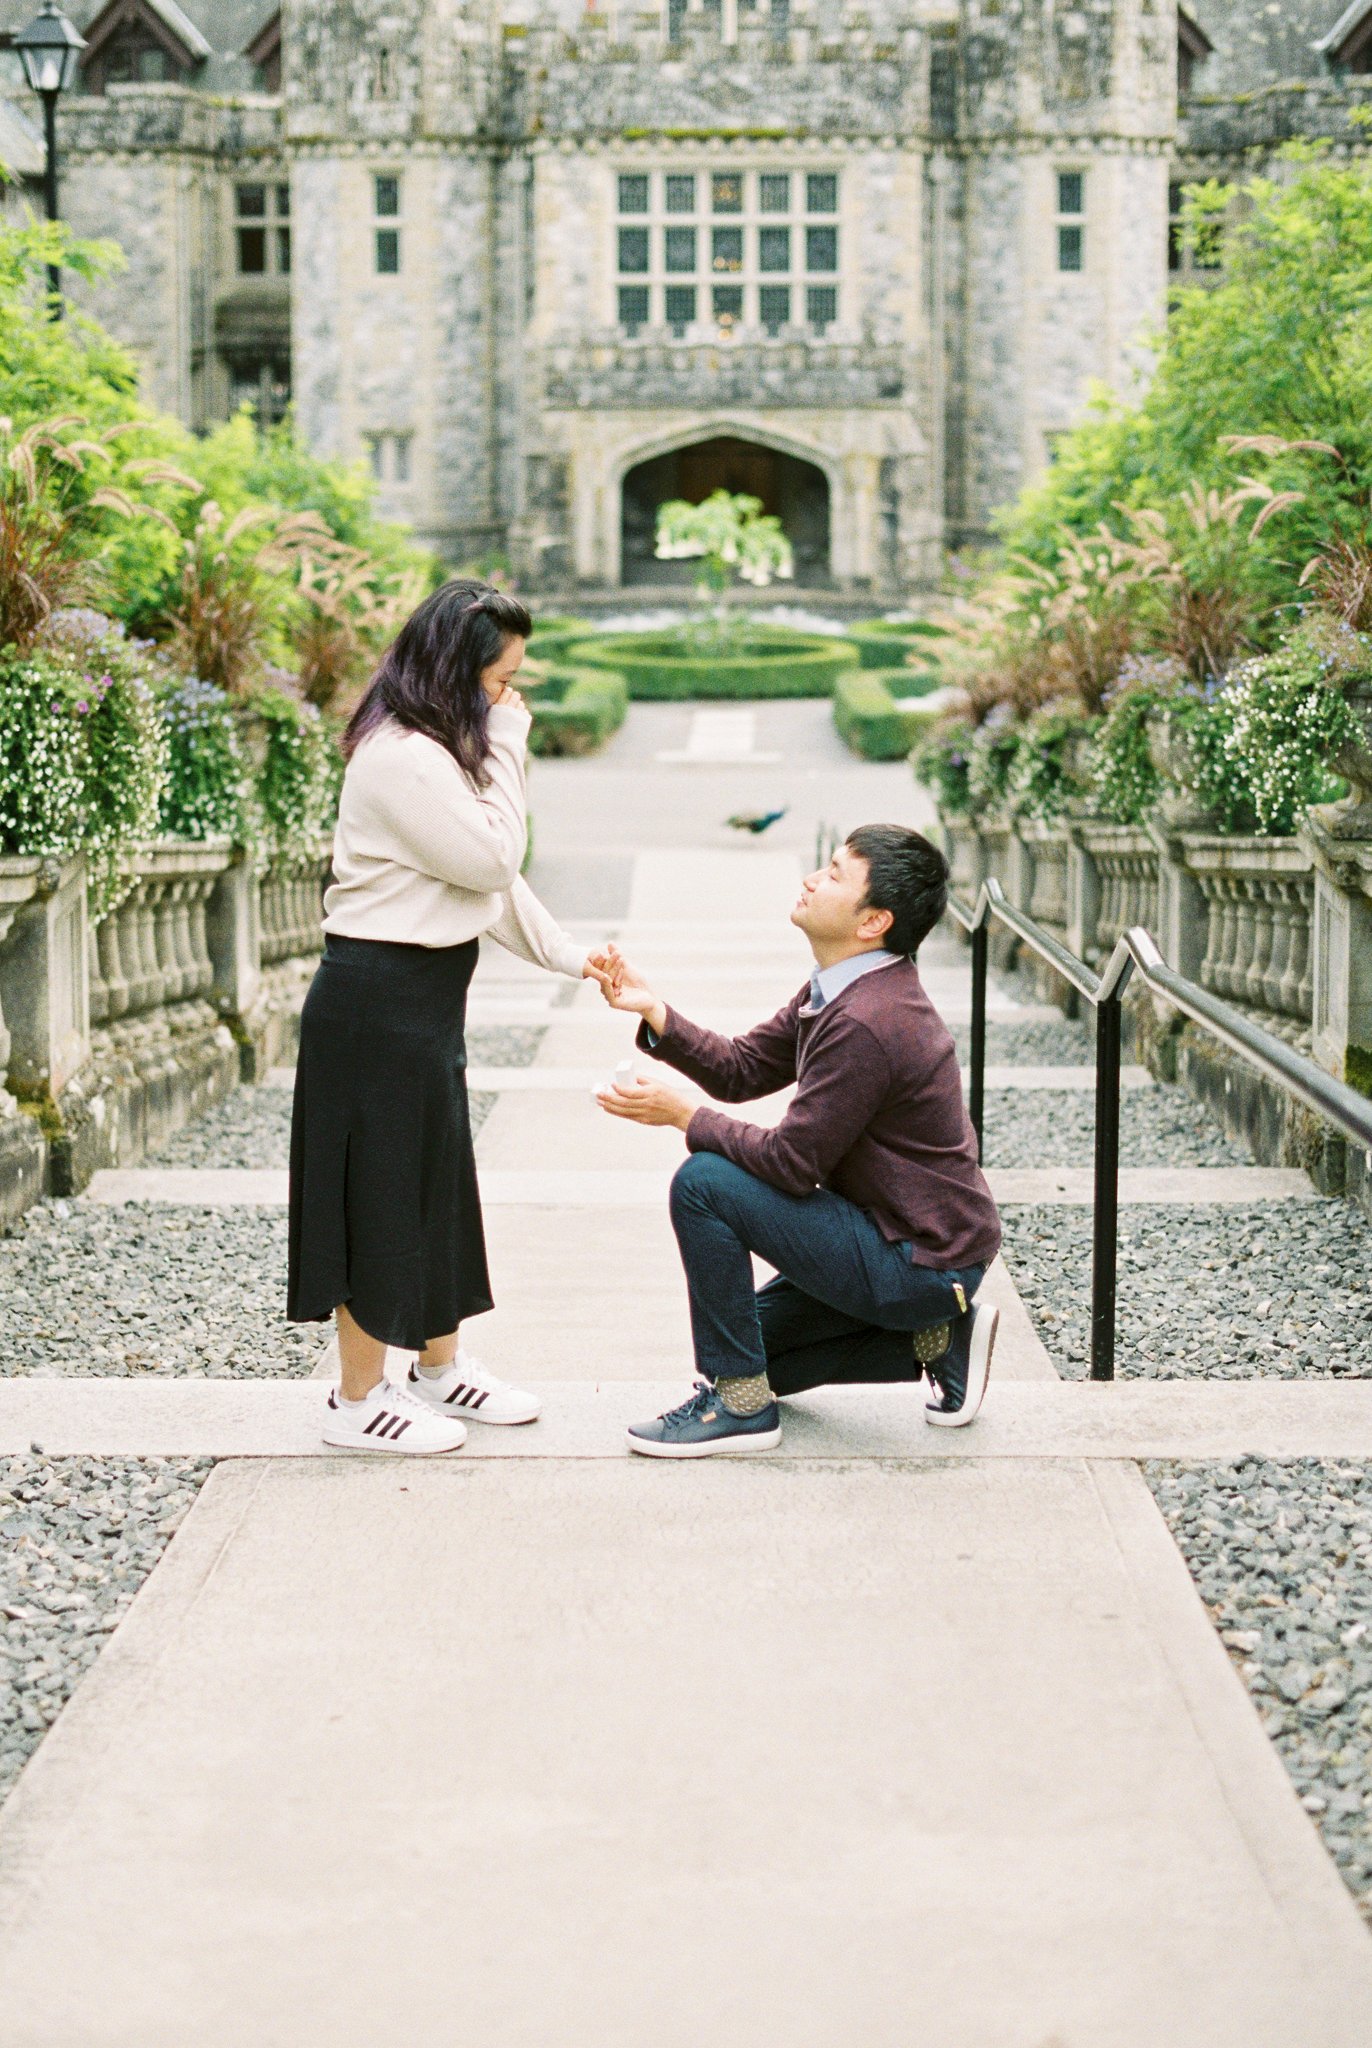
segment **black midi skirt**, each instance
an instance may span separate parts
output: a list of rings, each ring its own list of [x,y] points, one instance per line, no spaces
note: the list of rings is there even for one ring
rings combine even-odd
[[[299,1322],[323,1320],[344,1303],[365,1333],[398,1349],[416,1350],[492,1306],[466,1091],[465,1009],[480,942],[437,949],[326,934],[325,952],[303,1005],[295,1088],[290,1160],[288,1318]]]

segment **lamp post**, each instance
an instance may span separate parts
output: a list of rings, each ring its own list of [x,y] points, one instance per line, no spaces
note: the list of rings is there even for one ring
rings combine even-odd
[[[46,151],[45,180],[45,210],[49,222],[58,220],[58,194],[56,115],[58,98],[74,78],[78,53],[87,45],[72,23],[58,11],[55,0],[47,0],[40,14],[13,37],[12,46],[19,53],[27,82],[43,101]],[[51,318],[60,319],[62,307],[59,265],[52,263],[48,267]]]

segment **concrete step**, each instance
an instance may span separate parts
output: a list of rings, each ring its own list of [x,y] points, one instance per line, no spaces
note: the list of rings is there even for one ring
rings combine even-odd
[[[1242,1456],[1372,1458],[1372,1382],[1343,1379],[1262,1380],[1216,1383],[1123,1379],[1111,1384],[996,1378],[978,1422],[960,1431],[924,1426],[925,1390],[917,1385],[819,1389],[784,1401],[784,1442],[767,1462],[834,1459],[900,1461],[915,1465],[985,1459],[1230,1459]],[[21,1454],[37,1441],[48,1456],[336,1457],[319,1439],[325,1392],[318,1380],[279,1382],[171,1377],[24,1376],[0,1379],[0,1456]],[[517,1428],[470,1427],[462,1459],[624,1459],[624,1429],[675,1404],[690,1387],[687,1371],[674,1379],[532,1383],[545,1405],[538,1423]],[[390,1370],[402,1376],[406,1362],[397,1356]]]

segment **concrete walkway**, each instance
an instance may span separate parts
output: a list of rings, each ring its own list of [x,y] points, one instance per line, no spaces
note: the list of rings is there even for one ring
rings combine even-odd
[[[435,1464],[260,1455],[293,1443],[318,1385],[120,1384],[91,1390],[86,1428],[235,1425],[244,1456],[220,1465],[123,1624],[21,1779],[0,1826],[0,2039],[7,2048],[362,2048],[393,2040],[437,2048],[998,2048],[1366,2048],[1372,1947],[1221,1646],[1132,1457],[1282,1444],[1368,1446],[1365,1389],[1344,1385],[1059,1387],[1002,1270],[992,1283],[1008,1309],[996,1389],[977,1429],[934,1443],[900,1389],[805,1397],[776,1459],[676,1467],[629,1460],[613,1441],[625,1418],[681,1386],[689,1348],[667,1219],[620,1176],[665,1176],[680,1138],[612,1125],[577,1088],[505,1091],[479,1140],[484,1174],[603,1174],[606,1200],[553,1212],[529,1190],[491,1213],[499,1305],[480,1333],[492,1364],[548,1386],[549,1420]],[[784,924],[812,814],[802,804],[779,848],[722,846],[707,818],[771,799],[785,765],[712,771],[652,762],[686,743],[670,719],[636,714],[605,761],[538,767],[539,845],[592,885],[638,839],[630,900],[614,907],[625,950],[706,1021],[766,1014],[798,984],[805,956]],[[613,1066],[626,1034],[586,989],[559,1006],[513,963],[487,957],[481,999],[491,1013],[542,1003],[539,1070]],[[833,763],[828,816],[911,815],[907,773]],[[64,1441],[76,1441],[75,1380],[7,1388]],[[929,981],[953,1011],[966,968],[950,946],[929,961]],[[764,706],[751,747],[787,755],[787,721]]]

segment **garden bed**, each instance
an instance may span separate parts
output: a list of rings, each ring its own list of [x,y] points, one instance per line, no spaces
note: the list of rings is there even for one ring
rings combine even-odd
[[[706,698],[751,699],[825,697],[831,694],[840,675],[854,667],[856,653],[850,641],[778,629],[768,631],[750,630],[711,641],[686,631],[605,635],[578,640],[568,651],[568,661],[578,669],[595,668],[622,677],[634,701],[683,701]]]

